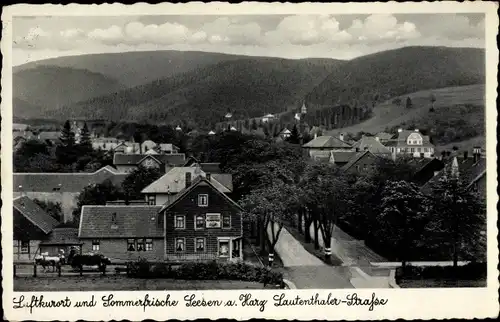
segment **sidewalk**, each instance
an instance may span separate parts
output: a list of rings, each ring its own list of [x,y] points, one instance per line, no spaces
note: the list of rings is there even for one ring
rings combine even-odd
[[[276,247],[276,251],[279,255],[283,263],[287,277],[296,285],[298,289],[329,289],[354,288],[350,282],[351,276],[349,268],[345,267],[335,267],[329,266],[306,250],[284,227],[280,234]],[[270,226],[267,231],[270,233]]]

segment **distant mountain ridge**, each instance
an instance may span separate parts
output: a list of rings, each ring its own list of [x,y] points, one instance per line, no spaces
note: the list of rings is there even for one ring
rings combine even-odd
[[[122,88],[80,100],[70,100],[58,109],[43,109],[43,117],[63,119],[68,118],[84,118],[146,122],[161,124],[176,124],[187,121],[194,127],[208,128],[223,120],[226,113],[231,111],[234,120],[259,117],[266,113],[293,113],[305,100],[310,115],[317,114],[313,119],[321,119],[331,128],[355,124],[365,119],[371,109],[379,103],[394,97],[423,90],[455,86],[481,84],[485,82],[485,65],[484,50],[468,48],[422,47],[407,47],[361,57],[348,61],[317,58],[296,60],[267,57],[257,57],[195,52],[149,52],[91,55],[79,58],[65,57],[49,61],[63,65],[86,66],[91,69],[102,68],[102,75],[124,83],[123,79],[130,78]],[[29,70],[30,66],[21,66],[17,71]],[[147,79],[150,81],[136,86],[131,86]],[[170,59],[168,66],[163,62]]]

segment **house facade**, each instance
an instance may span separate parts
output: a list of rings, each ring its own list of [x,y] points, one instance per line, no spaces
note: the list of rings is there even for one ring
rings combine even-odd
[[[429,136],[423,135],[416,129],[412,131],[408,130],[398,129],[398,133],[396,137],[387,141],[385,145],[391,152],[393,159],[395,159],[399,156],[403,155],[408,156],[428,158],[434,158],[435,149],[434,145],[430,141]]]
[[[115,185],[120,185],[128,174],[119,172],[113,168],[109,166],[100,169],[93,173],[13,173],[14,197],[25,196],[34,199],[38,199],[44,201],[51,201],[56,203],[60,203],[64,216],[64,222],[72,221],[72,212],[76,205],[78,196],[85,187],[91,184],[97,184],[109,180]]]
[[[176,166],[182,166],[185,162],[185,155],[180,153],[176,154],[140,154],[118,153],[118,152],[114,154],[113,163],[116,168],[119,172],[129,173],[136,169],[140,166],[148,167],[148,168],[152,167],[159,168],[161,172],[166,172],[170,169]]]
[[[80,222],[79,233],[83,252],[98,252],[108,257],[114,262],[123,262],[143,258],[153,261],[161,261],[178,262],[198,260],[227,260],[237,258],[242,258],[242,238],[243,232],[241,208],[225,194],[210,176],[206,177],[199,175],[191,181],[184,182],[184,186],[173,198],[168,200],[164,205],[129,205],[83,206]]]
[[[24,261],[33,260],[36,254],[40,252],[40,244],[44,241],[48,239],[52,231],[59,223],[56,219],[47,214],[44,210],[28,197],[24,196],[20,196],[13,199],[13,255],[14,261]]]

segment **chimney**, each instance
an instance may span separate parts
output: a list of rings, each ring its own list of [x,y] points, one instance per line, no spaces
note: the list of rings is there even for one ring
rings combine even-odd
[[[474,146],[473,153],[473,157],[474,163],[478,162],[481,156],[481,148],[477,146],[475,148]]]
[[[206,173],[206,179],[209,181],[211,181],[211,173]]]
[[[185,177],[185,184],[186,188],[190,186],[191,186],[192,180],[191,176],[191,172],[186,172]]]
[[[464,159],[467,159],[468,157],[468,151],[464,151],[463,156]]]
[[[344,141],[344,133],[340,133],[339,137],[340,139],[340,140]]]
[[[318,138],[317,137],[317,133],[314,133],[314,139]]]
[[[398,130],[398,133],[401,133],[403,131],[400,127]]]

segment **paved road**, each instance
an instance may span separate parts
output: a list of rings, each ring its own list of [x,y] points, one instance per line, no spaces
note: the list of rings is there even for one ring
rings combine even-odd
[[[284,228],[281,232],[276,246],[276,250],[280,257],[283,263],[287,277],[300,289],[327,289],[354,288],[350,281],[351,276],[349,267],[335,267],[329,266],[315,256],[310,253]],[[271,233],[270,226],[267,232]]]

